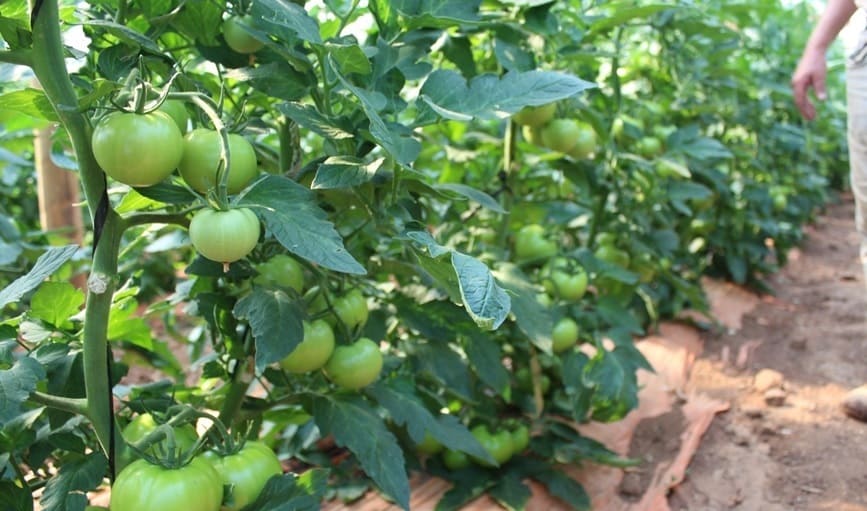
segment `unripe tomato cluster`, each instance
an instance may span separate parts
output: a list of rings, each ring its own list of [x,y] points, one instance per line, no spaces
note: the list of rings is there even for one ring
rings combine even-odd
[[[309,373],[321,369],[334,384],[341,388],[355,390],[371,384],[379,377],[383,364],[383,357],[378,345],[373,340],[363,337],[348,345],[336,346],[335,328],[344,329],[350,336],[365,325],[369,316],[368,303],[360,289],[354,288],[339,296],[326,296],[326,292],[318,289],[311,289],[308,310],[311,319],[303,322],[303,339],[280,363],[281,368],[292,374]],[[304,288],[304,275],[302,267],[292,257],[285,254],[278,254],[256,267],[258,274],[253,280],[255,284],[292,290],[300,294]]]
[[[479,443],[495,462],[494,464],[482,459],[475,458],[461,451],[449,449],[443,449],[442,445],[426,435],[422,444],[417,445],[418,451],[427,454],[441,453],[442,463],[450,470],[459,470],[468,466],[472,463],[488,468],[500,466],[508,462],[513,456],[522,452],[529,446],[530,436],[529,428],[524,424],[513,424],[508,427],[502,425],[493,432],[485,425],[477,425],[471,429],[471,433]]]
[[[575,159],[583,159],[591,157],[597,148],[597,139],[596,132],[590,124],[572,118],[554,118],[557,109],[555,102],[544,105],[524,108],[513,116],[512,120],[517,124],[522,126],[522,132],[526,140],[535,145],[544,147],[570,156]]]
[[[248,140],[237,134],[227,134],[230,168],[224,170],[221,159],[222,145],[220,133],[213,129],[197,128],[183,136],[189,123],[189,116],[183,103],[175,100],[167,100],[157,110],[147,113],[116,112],[108,115],[97,124],[92,134],[92,145],[95,158],[107,175],[117,181],[134,187],[153,186],[163,181],[177,169],[185,183],[195,191],[205,194],[219,186],[225,172],[227,194],[236,194],[249,185],[259,173],[255,150]],[[230,263],[246,257],[258,243],[260,232],[259,220],[251,210],[245,208],[216,210],[206,207],[193,216],[189,230],[192,244],[201,255],[216,262]]]
[[[263,443],[250,441],[235,452],[222,455],[212,450],[195,456],[189,462],[179,467],[166,467],[154,464],[144,459],[138,459],[122,469],[112,487],[110,509],[120,511],[234,511],[242,509],[257,498],[270,478],[283,474],[282,467],[274,451]],[[224,487],[230,490],[224,494]]]

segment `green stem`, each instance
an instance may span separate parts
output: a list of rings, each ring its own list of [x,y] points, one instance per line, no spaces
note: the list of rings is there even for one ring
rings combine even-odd
[[[294,121],[284,117],[278,121],[279,145],[279,154],[278,167],[281,175],[291,175],[292,168],[295,160],[295,147],[293,133],[293,129]]]
[[[515,123],[511,120],[507,121],[504,137],[503,158],[503,167],[500,174],[503,190],[501,201],[503,208],[506,212],[501,220],[499,236],[500,244],[503,247],[510,231],[510,213],[513,201],[512,186],[512,169],[515,155],[516,135]]]
[[[219,419],[222,423],[232,427],[237,418],[238,412],[242,405],[251,381],[246,380],[245,360],[236,360],[237,365],[234,372],[232,380],[229,384],[229,388],[224,402],[219,415]]]
[[[90,143],[92,128],[88,118],[78,109],[78,100],[66,71],[57,0],[31,1],[31,13],[33,41],[32,50],[33,71],[67,132],[78,160],[79,174],[87,203],[92,215],[96,232],[93,262],[89,279],[84,326],[84,374],[88,416],[92,422],[96,437],[109,458],[114,449],[112,398],[108,370],[107,327],[117,268],[117,259],[121,230],[120,219],[108,202],[105,175],[95,160]]]
[[[11,64],[22,65],[32,67],[32,56],[31,51],[22,49],[0,51],[0,62],[3,62]]]
[[[53,395],[35,391],[30,396],[31,401],[59,410],[68,412],[74,414],[88,416],[87,400],[82,398],[73,398]]]
[[[149,224],[173,224],[185,227],[189,227],[189,220],[187,216],[189,211],[171,214],[163,213],[142,213],[131,215],[122,219],[122,230],[135,226]]]

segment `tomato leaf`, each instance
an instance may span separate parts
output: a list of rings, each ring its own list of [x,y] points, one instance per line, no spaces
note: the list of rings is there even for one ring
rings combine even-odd
[[[545,307],[537,301],[536,297],[542,290],[530,282],[529,278],[515,265],[507,263],[499,266],[494,273],[498,280],[509,293],[512,298],[512,310],[519,328],[529,339],[536,346],[545,353],[551,353],[552,345],[551,333],[554,327],[554,320],[549,307]]]
[[[472,434],[455,416],[447,415],[434,416],[424,405],[414,391],[414,383],[408,379],[395,378],[386,382],[381,381],[366,388],[366,393],[372,397],[384,408],[398,425],[405,425],[410,438],[416,443],[420,443],[427,432],[448,448],[464,452],[493,464],[494,461]]]
[[[318,112],[314,107],[293,102],[287,102],[277,105],[277,109],[282,113],[294,121],[301,127],[309,130],[323,137],[336,140],[352,138],[354,137],[351,126],[341,126],[333,119],[327,118]]]
[[[55,272],[77,252],[78,247],[74,245],[68,245],[63,247],[51,247],[39,257],[31,270],[25,275],[18,278],[0,292],[0,308],[12,302],[19,300],[22,296],[40,285],[44,279]]]
[[[407,18],[409,28],[425,27],[430,28],[444,28],[456,25],[480,22],[479,9],[482,0],[392,0],[392,8]]]
[[[29,488],[19,486],[12,480],[0,481],[0,509],[11,511],[33,511],[33,497]],[[8,453],[3,460],[4,456],[0,456],[0,462],[5,466],[8,462]]]
[[[332,434],[338,445],[347,447],[356,457],[367,475],[369,475],[381,490],[395,500],[400,507],[408,510],[410,489],[403,454],[396,439],[376,412],[367,402],[357,396],[347,395],[311,395],[312,412],[316,423],[324,435]]]
[[[414,370],[417,372],[426,373],[439,381],[443,386],[447,386],[453,392],[466,401],[474,401],[473,395],[471,375],[465,360],[446,343],[429,342],[415,346],[413,360],[415,364]]]
[[[475,499],[483,494],[496,483],[496,479],[492,478],[490,472],[476,467],[472,467],[455,472],[454,475],[460,477],[455,482],[460,484],[454,484],[451,489],[444,493],[442,497],[437,503],[435,511],[457,511],[464,508],[466,504]],[[447,475],[452,477],[452,472]]]
[[[421,143],[413,137],[413,132],[405,126],[395,123],[386,123],[377,112],[385,106],[386,101],[382,94],[362,89],[355,86],[338,71],[337,64],[333,62],[333,58],[328,58],[335,74],[343,86],[359,99],[363,110],[370,123],[369,131],[374,140],[400,164],[408,165],[416,159],[421,151]]]
[[[382,166],[385,158],[380,158],[368,163],[356,158],[348,157],[330,157],[319,166],[311,186],[312,189],[350,188],[368,182],[373,179],[376,173]]]
[[[5,423],[15,417],[20,411],[20,405],[29,398],[31,392],[36,390],[37,383],[46,377],[44,368],[34,358],[24,357],[18,360],[11,368],[0,371],[0,423]]]
[[[404,235],[422,249],[417,251],[421,256],[426,253],[432,258],[436,259],[449,254],[454,275],[439,273],[432,276],[454,297],[454,284],[457,283],[459,296],[469,315],[479,327],[489,330],[497,329],[506,318],[511,308],[511,299],[499,285],[486,265],[474,258],[438,244],[430,234],[424,231],[409,231]]]
[[[469,337],[463,344],[466,353],[471,365],[481,380],[500,394],[504,394],[509,388],[509,375],[502,362],[503,355],[499,344],[489,337],[480,333]]]
[[[39,119],[56,122],[58,119],[57,114],[43,91],[31,88],[25,88],[0,95],[0,110],[9,110],[30,116]]]
[[[67,282],[49,282],[42,283],[31,299],[30,316],[40,319],[54,326],[59,327],[67,323],[70,317],[78,313],[85,300],[84,292]]]
[[[41,499],[40,503],[44,511],[64,511],[76,509],[84,509],[88,502],[86,492],[95,489],[102,483],[108,469],[108,461],[104,455],[97,450],[83,457],[65,461],[55,476],[48,481]]]
[[[527,502],[531,496],[531,490],[522,481],[513,474],[505,474],[489,491],[489,495],[493,498],[506,509],[510,511],[514,511],[523,510]]]
[[[490,210],[502,214],[508,213],[495,199],[486,193],[470,186],[458,183],[442,183],[433,186],[437,190],[442,190],[449,191],[469,199]]]
[[[474,77],[469,82],[457,72],[452,70],[437,70],[430,74],[421,89],[419,97],[428,108],[438,116],[451,120],[466,121],[476,118],[486,119],[515,113],[525,106],[538,106],[571,97],[595,85],[566,73],[549,71],[510,72],[501,77],[491,74],[485,74]],[[423,113],[422,118],[431,123],[433,118]]]
[[[581,484],[564,473],[557,470],[551,470],[534,473],[532,477],[545,486],[550,494],[559,499],[572,510],[579,511],[591,511],[592,505],[589,496]]]
[[[232,311],[237,318],[247,320],[251,326],[256,347],[255,362],[257,372],[261,373],[267,365],[280,361],[292,352],[303,339],[303,306],[289,297],[284,291],[255,287],[252,292],[239,300]]]
[[[280,41],[292,46],[298,38],[310,43],[321,43],[321,35],[316,20],[308,15],[305,9],[291,2],[284,0],[258,0],[252,3],[250,14],[254,27],[274,36]]]
[[[315,511],[319,509],[324,496],[327,482],[328,471],[320,469],[312,469],[299,476],[292,474],[286,474],[270,478],[256,500],[244,507],[242,511]]]
[[[364,267],[347,252],[340,237],[333,224],[325,219],[326,214],[316,203],[314,193],[284,176],[269,175],[259,181],[241,197],[239,205],[253,208],[263,219],[267,228],[280,243],[289,251],[311,262],[336,271],[353,274],[366,274]]]

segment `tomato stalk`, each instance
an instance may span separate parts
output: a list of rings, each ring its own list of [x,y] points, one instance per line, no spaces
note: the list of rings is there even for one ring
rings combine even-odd
[[[544,404],[544,399],[542,389],[542,371],[535,348],[530,344],[530,369],[532,382],[534,403],[535,406],[534,417],[540,417],[543,412]]]
[[[106,189],[106,177],[94,158],[90,142],[92,129],[88,118],[78,109],[78,100],[66,71],[57,0],[30,0],[33,41],[32,50],[32,68],[55,112],[68,133],[78,161],[79,173],[87,203],[93,217],[94,233],[93,262],[89,278],[83,331],[84,351],[84,374],[87,405],[87,416],[91,421],[97,438],[102,448],[112,462],[115,445],[119,440],[114,434],[111,390],[109,376],[109,351],[107,343],[107,328],[117,269],[117,259],[122,226],[119,217],[109,204]]]
[[[500,245],[504,246],[510,230],[510,213],[513,201],[512,191],[512,169],[514,160],[517,130],[514,121],[510,119],[506,124],[503,142],[504,146],[503,151],[503,167],[500,173],[500,177],[504,191],[502,195],[501,204],[505,212],[500,227],[499,237]]]

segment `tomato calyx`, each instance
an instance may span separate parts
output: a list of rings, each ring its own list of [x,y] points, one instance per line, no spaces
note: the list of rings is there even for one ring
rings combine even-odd
[[[138,458],[146,460],[148,463],[170,469],[175,469],[186,466],[198,454],[204,439],[198,436],[192,424],[201,413],[188,406],[179,405],[171,408],[166,412],[168,419],[159,415],[146,412],[138,415],[124,428],[123,435],[126,441],[126,447]]]

